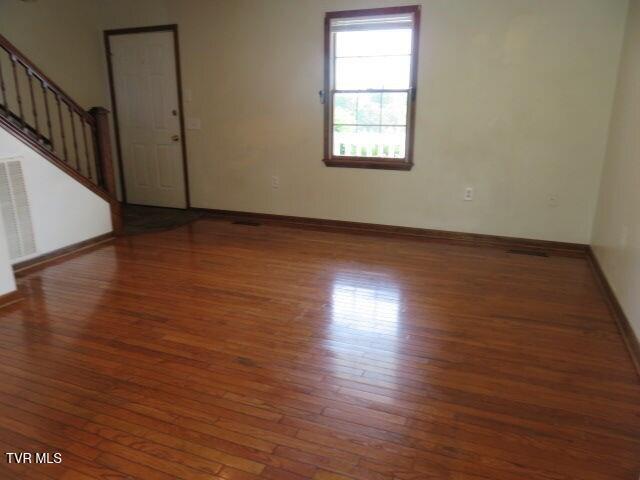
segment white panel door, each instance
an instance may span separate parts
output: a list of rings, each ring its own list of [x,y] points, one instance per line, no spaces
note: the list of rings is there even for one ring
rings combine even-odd
[[[173,33],[168,31],[118,35],[110,36],[110,45],[123,166],[127,202],[133,204],[179,208],[187,208],[180,128],[178,92]]]

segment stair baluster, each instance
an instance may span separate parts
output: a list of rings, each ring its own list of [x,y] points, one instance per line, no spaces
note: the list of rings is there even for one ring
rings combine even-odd
[[[17,61],[15,55],[10,55],[13,73],[14,82],[19,113],[19,120],[23,127],[24,127],[26,123],[24,119],[24,115],[21,95],[20,91],[19,80],[17,70],[17,65],[16,67]]]
[[[72,133],[72,140],[74,149],[75,159],[75,168],[77,171],[81,171],[80,162],[80,158],[78,150],[77,138],[75,124],[74,116],[74,112],[71,105],[67,105],[68,107],[69,114]]]
[[[2,105],[4,109],[8,110],[8,102],[7,98],[5,82],[3,72],[1,58],[0,61],[0,92],[2,95]]]
[[[34,92],[33,85],[33,73],[30,68],[26,68],[27,75],[28,79],[28,83],[30,92],[30,96],[32,108],[32,112],[34,119],[34,123],[35,133],[39,135],[39,126],[37,109]]]
[[[51,151],[55,151],[55,147],[54,145],[52,124],[50,115],[50,111],[48,98],[48,94],[49,90],[47,84],[43,81],[41,81],[46,117],[48,132],[48,137],[50,145]]]
[[[89,144],[87,136],[87,131],[86,127],[87,123],[85,119],[81,119],[82,127],[83,138],[85,153],[87,173],[89,179],[94,181],[94,175],[92,171],[92,161],[91,163]]]
[[[116,194],[116,184],[111,150],[109,112],[100,106],[92,108],[90,113],[84,110],[4,37],[0,34],[0,91],[2,95],[0,106],[0,126],[26,143],[52,163],[88,188],[108,201],[111,207],[114,230],[118,232],[121,226],[120,207]],[[24,68],[31,104],[29,115],[33,117],[33,122],[25,117],[26,102],[26,87],[21,90],[20,79],[25,80],[19,68]],[[46,118],[46,133],[44,127],[43,108],[39,111],[38,97],[34,82],[40,82]],[[13,82],[9,81],[2,68],[6,56],[11,65]],[[64,109],[69,111],[70,133],[65,127],[66,116]],[[71,135],[72,147],[67,145],[67,135]],[[73,149],[74,158],[72,161],[70,148]],[[55,106],[50,105],[52,95]],[[57,114],[51,110],[57,108]],[[80,150],[84,146],[84,155]]]

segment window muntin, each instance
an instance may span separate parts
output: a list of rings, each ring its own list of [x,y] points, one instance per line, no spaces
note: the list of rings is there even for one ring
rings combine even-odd
[[[411,164],[412,129],[413,103],[415,96],[415,56],[417,52],[418,7],[399,7],[394,8],[327,14],[327,35],[328,57],[326,77],[327,82],[326,137],[327,142],[325,163],[352,161],[361,163],[352,166],[362,166],[373,161],[382,168],[386,162]]]

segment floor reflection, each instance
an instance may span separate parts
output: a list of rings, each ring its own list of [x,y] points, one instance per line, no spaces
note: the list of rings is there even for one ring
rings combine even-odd
[[[399,327],[401,295],[397,285],[387,277],[366,277],[361,274],[342,274],[337,276],[333,285],[331,300],[331,318],[333,327],[364,332],[392,335],[397,333]]]
[[[115,248],[110,245],[105,245],[97,249],[79,256],[69,258],[62,262],[52,264],[44,269],[36,269],[18,277],[18,285],[25,298],[16,307],[11,313],[11,321],[3,315],[9,312],[3,311],[0,319],[20,334],[20,345],[28,350],[33,350],[46,355],[53,352],[47,349],[62,343],[71,347],[77,339],[88,337],[101,330],[103,320],[99,319],[99,313],[103,311],[107,303],[105,299],[115,284],[114,280],[119,264]],[[55,370],[55,363],[48,367]]]

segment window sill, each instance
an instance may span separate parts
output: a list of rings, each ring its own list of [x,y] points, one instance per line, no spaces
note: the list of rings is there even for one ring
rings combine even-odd
[[[359,157],[335,157],[327,159],[323,159],[323,161],[327,167],[356,168],[406,171],[410,171],[413,167],[413,163],[405,159],[388,159]]]

